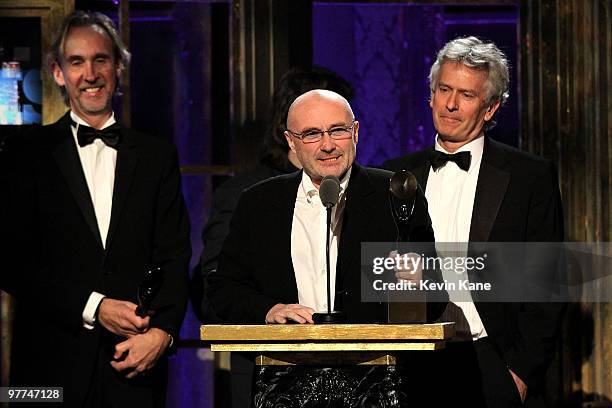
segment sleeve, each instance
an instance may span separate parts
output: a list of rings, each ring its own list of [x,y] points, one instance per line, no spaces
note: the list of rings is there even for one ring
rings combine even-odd
[[[211,214],[209,219],[202,232],[202,239],[204,248],[198,265],[194,271],[194,275],[191,284],[191,297],[195,313],[202,322],[209,323],[216,323],[221,321],[206,294],[208,290],[208,276],[216,272],[218,257],[229,230],[230,223],[243,187],[241,183],[232,183],[236,179],[232,179],[220,186],[213,196]]]
[[[254,240],[258,239],[257,232],[252,230],[250,217],[257,216],[247,210],[255,207],[251,202],[251,194],[243,193],[239,201],[236,210],[230,224],[230,230],[219,256],[218,268],[215,273],[209,275],[208,279],[209,285],[208,295],[216,311],[223,320],[229,323],[245,323],[262,324],[268,311],[275,305],[282,302],[266,295],[257,288],[255,274],[265,273],[254,264],[255,257],[253,245]]]
[[[504,353],[503,357],[509,368],[519,376],[529,387],[540,386],[545,377],[546,371],[553,355],[565,307],[562,302],[543,302],[521,304],[518,319],[518,334],[509,349]],[[562,242],[564,237],[563,226],[563,214],[559,188],[555,169],[552,163],[544,167],[537,176],[533,187],[527,223],[527,242]],[[547,273],[547,279],[555,279],[558,259],[549,259],[539,273]]]
[[[161,288],[154,302],[162,305],[163,311],[153,316],[151,322],[151,326],[163,329],[176,339],[179,334],[180,328],[185,314],[188,297],[188,270],[191,254],[189,218],[185,206],[181,190],[181,180],[176,149],[173,148],[163,164],[163,173],[156,204],[156,218],[155,233],[153,239],[153,262],[164,270],[164,280]]]
[[[50,321],[62,329],[75,332],[81,329],[83,324],[82,313],[93,288],[83,284],[58,280],[41,257],[42,250],[41,243],[42,232],[38,212],[37,185],[32,166],[23,165],[32,161],[28,146],[15,143],[0,153],[0,258],[2,262],[0,274],[0,288],[19,300],[19,308],[29,315]]]
[[[229,232],[230,222],[237,205],[239,198],[243,188],[234,188],[230,185],[220,186],[218,191],[213,195],[211,215],[205,227],[202,232],[202,238],[204,245],[204,249],[201,258],[201,265],[203,273],[216,269],[218,256],[221,251],[224,241]]]

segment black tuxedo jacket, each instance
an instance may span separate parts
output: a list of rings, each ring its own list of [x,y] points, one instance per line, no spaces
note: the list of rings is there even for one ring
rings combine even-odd
[[[559,242],[563,240],[563,215],[556,171],[553,164],[549,161],[486,138],[475,196],[470,231],[470,242]],[[552,355],[560,322],[563,305],[556,303],[480,303],[476,301],[476,307],[488,334],[505,362],[532,390],[541,385],[547,367]],[[433,147],[410,155],[385,162],[383,167],[395,171],[401,169],[412,171],[425,190],[431,165],[430,158]]]
[[[291,232],[296,195],[302,176],[301,171],[267,180],[243,192],[230,225],[230,231],[219,257],[218,270],[209,276],[209,296],[217,313],[225,322],[263,324],[268,310],[278,303],[290,304],[298,302],[298,291],[291,256]],[[387,191],[392,173],[383,170],[367,168],[354,164],[347,190],[346,203],[338,251],[335,308],[346,313],[348,322],[372,322],[383,321],[386,315],[384,307],[377,303],[361,303],[360,281],[361,277],[360,255],[362,242],[394,242],[397,237],[397,231],[389,208]],[[411,240],[421,242],[433,242],[433,233],[424,198],[421,193],[416,201],[410,228]]]
[[[202,232],[202,241],[204,245],[199,264],[195,267],[190,285],[190,296],[195,314],[203,323],[210,324],[221,323],[220,318],[215,314],[209,299],[204,295],[207,290],[208,284],[207,278],[210,273],[216,270],[219,254],[229,230],[230,223],[242,191],[262,181],[276,176],[296,172],[297,168],[290,164],[285,171],[266,165],[261,165],[249,171],[237,174],[222,184],[214,191],[209,218]]]
[[[97,324],[93,331],[82,328],[82,312],[92,290],[111,298],[136,302],[137,287],[147,267],[160,266],[165,270],[164,283],[153,305],[161,311],[151,319],[151,326],[161,328],[177,338],[185,310],[187,298],[187,273],[190,256],[189,223],[182,196],[176,150],[170,144],[128,129],[122,130],[123,141],[118,150],[110,226],[105,250],[102,244],[94,210],[70,126],[70,119],[68,114],[54,124],[43,127],[15,141],[3,154],[2,162],[8,172],[2,180],[3,202],[1,207],[3,265],[2,288],[16,297],[17,307],[14,328],[11,383],[25,385],[52,385],[64,387],[64,400],[67,406],[81,406],[97,369],[99,347],[113,347],[109,334]],[[153,372],[137,381],[146,388],[166,374]],[[162,371],[164,365],[161,361],[157,371]],[[109,362],[100,365],[110,368]]]

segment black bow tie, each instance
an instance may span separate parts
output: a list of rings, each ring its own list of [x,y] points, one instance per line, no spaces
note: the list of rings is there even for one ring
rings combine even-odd
[[[431,165],[434,171],[440,168],[445,166],[447,162],[451,161],[456,163],[459,168],[465,171],[468,171],[470,166],[471,160],[471,153],[468,151],[459,152],[455,154],[447,154],[440,151],[434,150],[431,155]]]
[[[77,138],[79,146],[82,147],[89,145],[97,138],[101,139],[107,146],[116,149],[121,141],[121,126],[117,123],[103,129],[99,130],[83,125],[72,122],[73,126],[77,127]]]

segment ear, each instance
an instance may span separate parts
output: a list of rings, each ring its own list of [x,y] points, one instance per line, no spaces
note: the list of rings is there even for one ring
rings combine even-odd
[[[497,100],[491,104],[488,108],[485,114],[484,120],[487,121],[491,120],[495,113],[498,109],[500,106],[500,102],[501,101]]]
[[[291,150],[295,152],[295,147],[293,139],[290,134],[286,131],[285,130],[284,135],[289,146]]]
[[[433,104],[434,96],[433,93],[430,97],[429,102],[429,107],[433,109]]]
[[[120,78],[123,71],[125,67],[124,66],[122,63],[116,63],[115,66],[115,70],[116,76],[118,79]]]
[[[65,81],[62,70],[59,63],[56,61],[54,62],[53,62],[51,67],[52,69],[52,74],[54,79],[58,86],[63,87],[61,86],[65,86]]]
[[[355,121],[354,126],[354,142],[356,146],[358,142],[359,121]]]

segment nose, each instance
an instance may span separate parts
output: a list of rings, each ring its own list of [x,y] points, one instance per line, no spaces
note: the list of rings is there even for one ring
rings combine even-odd
[[[96,80],[97,75],[95,67],[93,63],[89,61],[88,61],[83,65],[85,66],[84,73],[84,80],[88,82],[95,82]]]
[[[326,132],[324,132],[320,143],[320,149],[325,152],[330,152],[334,150],[335,150],[336,146],[335,140],[331,138],[331,136]]]
[[[458,96],[456,92],[451,92],[446,101],[446,107],[448,111],[454,111],[458,109]]]

